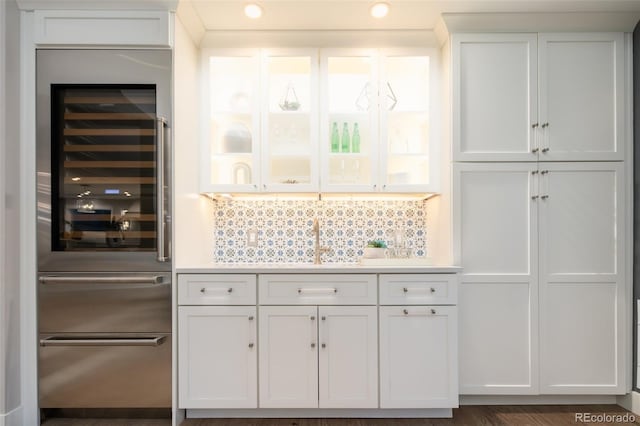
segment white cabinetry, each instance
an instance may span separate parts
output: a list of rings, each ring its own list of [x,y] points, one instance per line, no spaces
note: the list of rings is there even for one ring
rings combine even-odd
[[[577,162],[573,163],[554,163],[456,164],[454,168],[457,244],[464,269],[460,290],[460,352],[474,355],[460,358],[461,394],[624,393],[624,266],[624,193],[623,164],[615,162]]]
[[[458,406],[458,374],[457,339],[456,274],[381,274],[380,279],[380,292],[381,296],[379,312],[380,344],[380,408],[438,408]]]
[[[178,309],[178,406],[184,409],[207,408],[257,408],[257,351],[256,276],[248,274],[180,274],[178,280],[178,298],[180,305]],[[197,305],[242,305],[252,306],[192,306]]]
[[[453,60],[453,100],[454,104],[453,133],[453,161],[579,161],[622,160],[624,155],[624,39],[622,33],[568,34],[455,34],[452,38]]]
[[[321,54],[321,123],[320,152],[322,157],[321,176],[321,190],[330,192],[438,192],[437,149],[432,107],[437,103],[437,84],[434,71],[437,67],[436,55],[430,49],[382,49],[370,50],[322,49]],[[357,143],[354,133],[357,127]]]
[[[260,408],[378,408],[377,355],[377,318],[375,306],[313,306],[318,305],[343,305],[347,303],[358,305],[376,305],[376,276],[369,274],[337,275],[330,274],[308,275],[278,274],[274,275],[260,275],[260,319],[259,334],[261,343],[260,360]],[[264,306],[273,305],[312,305],[308,306]]]

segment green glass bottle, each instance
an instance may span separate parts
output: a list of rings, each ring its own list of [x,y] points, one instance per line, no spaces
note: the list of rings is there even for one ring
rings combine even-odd
[[[331,137],[331,152],[336,153],[340,151],[340,139],[337,124],[336,122],[333,122],[332,126]]]
[[[340,152],[345,153],[351,152],[350,151],[350,135],[348,125],[348,123],[344,122],[343,127],[341,139],[341,147]]]
[[[353,134],[351,142],[351,151],[354,153],[359,153],[360,151],[360,139],[359,126],[357,122],[354,125]]]

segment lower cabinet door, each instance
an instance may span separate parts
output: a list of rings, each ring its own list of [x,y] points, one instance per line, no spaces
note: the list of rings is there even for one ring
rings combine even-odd
[[[259,314],[259,333],[261,350],[259,357],[260,379],[260,408],[318,408],[318,368],[317,335],[318,323],[316,306],[261,306]]]
[[[377,345],[377,308],[373,306],[320,306],[319,311],[319,408],[378,408],[378,368]]]
[[[455,306],[381,306],[379,316],[380,338],[380,408],[446,408],[458,406],[457,367],[457,314]]]
[[[179,408],[257,408],[257,356],[256,333],[256,310],[255,306],[243,307],[186,306],[179,307],[178,326],[179,330],[178,357]]]

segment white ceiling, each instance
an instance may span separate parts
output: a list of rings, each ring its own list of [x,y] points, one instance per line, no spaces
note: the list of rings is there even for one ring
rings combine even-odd
[[[204,31],[235,30],[422,30],[435,28],[442,14],[491,13],[563,13],[586,12],[593,14],[617,12],[620,19],[628,26],[628,22],[636,22],[640,16],[640,0],[500,0],[496,1],[476,0],[385,0],[391,7],[389,15],[383,19],[374,19],[369,14],[369,9],[375,0],[253,0],[264,8],[263,18],[253,20],[244,17],[243,6],[251,0],[180,0],[178,11],[179,16],[193,25],[197,20]]]

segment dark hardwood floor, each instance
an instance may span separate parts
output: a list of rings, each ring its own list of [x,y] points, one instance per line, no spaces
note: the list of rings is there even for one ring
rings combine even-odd
[[[615,417],[609,422],[582,422],[576,419],[576,413],[589,413],[593,416],[604,414],[612,416],[634,415],[617,405],[527,405],[525,406],[464,406],[454,410],[453,418],[449,419],[187,419],[179,426],[439,426],[444,425],[493,426],[557,426],[586,424],[587,425],[620,425],[629,424],[640,425],[640,416],[633,422],[616,422]],[[170,426],[170,420],[119,419],[78,419],[50,418],[42,424],[49,426]]]

